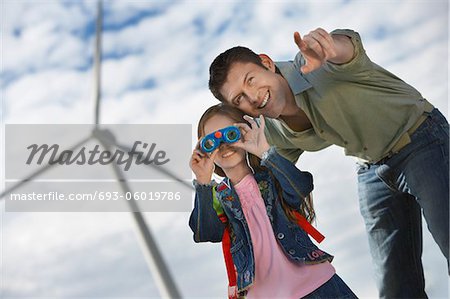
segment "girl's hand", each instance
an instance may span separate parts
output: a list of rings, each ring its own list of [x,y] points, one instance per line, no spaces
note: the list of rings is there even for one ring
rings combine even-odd
[[[196,177],[198,183],[203,184],[209,184],[211,181],[212,174],[214,170],[214,159],[218,152],[218,148],[214,150],[211,154],[204,153],[199,149],[200,139],[193,151],[189,164]]]
[[[241,131],[241,139],[232,146],[244,149],[248,152],[253,154],[260,158],[261,158],[262,154],[270,148],[264,133],[265,123],[264,115],[260,115],[260,127],[251,116],[245,115],[244,118],[246,120],[250,123],[250,127],[246,124],[242,123],[235,124]]]

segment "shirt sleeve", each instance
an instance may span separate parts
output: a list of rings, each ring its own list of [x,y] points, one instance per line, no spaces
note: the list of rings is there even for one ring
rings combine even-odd
[[[367,55],[362,43],[361,38],[358,32],[348,29],[336,29],[329,34],[334,35],[344,35],[349,37],[354,47],[354,55],[352,59],[348,62],[344,64],[335,64],[331,62],[327,62],[324,66],[324,69],[330,72],[359,72],[367,70],[372,67],[372,63]]]
[[[219,218],[215,209],[214,208],[214,196],[215,198],[214,184],[199,184],[194,181],[194,185],[196,192],[195,197],[194,208],[190,216],[189,225],[194,234],[193,237],[195,242],[221,242],[225,225]]]
[[[288,148],[284,149],[276,146],[275,147],[276,152],[286,159],[295,164],[298,160],[300,156],[304,151],[300,149],[296,148]]]
[[[293,148],[288,142],[284,141],[289,138],[284,137],[283,133],[279,131],[279,129],[273,124],[271,119],[266,117],[266,124],[264,133],[269,144],[275,146],[276,151],[285,158],[293,163],[296,163],[299,157],[304,151],[298,148]]]

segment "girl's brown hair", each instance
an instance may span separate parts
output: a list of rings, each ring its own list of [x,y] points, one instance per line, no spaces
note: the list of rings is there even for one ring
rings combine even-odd
[[[243,117],[245,114],[237,108],[221,103],[207,109],[200,118],[197,131],[199,139],[205,136],[204,128],[207,121],[215,115],[222,115],[228,117],[233,121],[237,123],[246,123],[250,125]],[[310,223],[316,218],[311,195],[309,194],[301,201],[300,212]],[[261,161],[258,157],[250,153],[247,153],[248,163],[255,173],[267,170],[265,167],[260,165]],[[292,209],[287,206],[282,198],[282,190],[278,181],[274,178],[276,190],[286,214],[291,220],[295,222],[295,218],[292,212]],[[223,170],[217,165],[215,165],[214,173],[222,177],[226,176]]]

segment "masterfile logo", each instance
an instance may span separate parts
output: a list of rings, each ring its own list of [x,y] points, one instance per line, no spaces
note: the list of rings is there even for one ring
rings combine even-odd
[[[191,173],[188,166],[189,156],[192,150],[191,125],[152,124],[140,125],[104,125],[93,133],[91,125],[78,124],[36,125],[7,124],[5,132],[6,172],[6,179],[19,180],[27,176],[30,172],[46,166],[54,166],[52,170],[42,174],[39,179],[80,179],[85,180],[112,179],[116,178],[111,172],[111,164],[116,164],[121,170],[125,171],[128,179],[167,179],[163,172],[168,171],[183,179],[191,179]]]
[[[128,211],[186,212],[191,209],[191,188],[187,188],[191,179],[191,172],[188,166],[192,145],[192,125],[104,125],[96,127],[92,125],[15,125],[6,125],[5,137],[6,171],[6,187],[21,185],[9,194],[6,203],[6,212],[62,212],[111,211],[115,212]],[[39,174],[25,184],[20,183],[31,174]]]
[[[84,146],[77,151],[73,150],[64,150],[60,151],[60,146],[57,144],[50,145],[46,144],[39,145],[33,144],[27,147],[30,151],[29,157],[25,163],[29,165],[33,163],[40,165],[45,162],[51,165],[59,164],[60,165],[69,165],[73,164],[82,165],[86,164],[91,165],[99,164],[104,165],[115,163],[119,165],[124,165],[124,170],[128,171],[134,160],[137,165],[143,164],[148,165],[153,164],[158,166],[163,165],[170,161],[166,156],[166,152],[162,150],[155,151],[156,143],[149,144],[141,141],[135,141],[131,150],[127,152],[117,148],[114,152],[107,150],[100,151],[100,145],[95,145],[93,149],[89,150]],[[138,151],[139,147],[144,151]],[[135,154],[136,159],[133,158]]]

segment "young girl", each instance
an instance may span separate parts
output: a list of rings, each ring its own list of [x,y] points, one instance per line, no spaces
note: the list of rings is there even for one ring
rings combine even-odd
[[[194,149],[190,163],[191,168],[195,175],[194,185],[196,189],[195,205],[189,221],[196,242],[221,242],[227,225],[230,233],[232,259],[237,275],[237,295],[252,298],[358,298],[340,278],[331,264],[332,256],[318,249],[311,241],[308,236],[291,217],[291,210],[299,212],[311,222],[314,217],[314,212],[308,195],[313,189],[312,177],[311,173],[300,171],[290,162],[279,155],[274,148],[269,146],[264,135],[264,118],[260,116],[260,126],[250,117],[232,107],[220,104],[210,107],[201,117],[198,127],[198,136],[202,137],[212,133],[219,137],[217,131],[233,125],[239,128],[241,135],[239,141],[232,143],[223,142],[217,149],[208,154],[200,150],[199,145]],[[213,172],[226,178],[219,184],[211,180]],[[225,224],[218,216],[218,210],[222,210],[228,220]],[[248,123],[242,123],[244,118]]]

